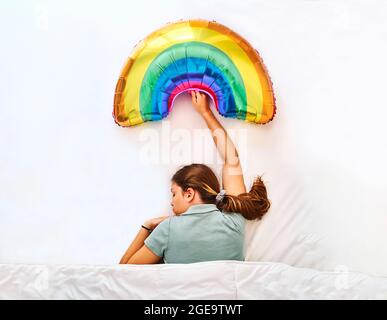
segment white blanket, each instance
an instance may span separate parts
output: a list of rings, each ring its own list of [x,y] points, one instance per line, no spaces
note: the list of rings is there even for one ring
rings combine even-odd
[[[127,265],[52,265],[0,264],[0,299],[206,299],[346,299],[387,299],[387,278],[340,270],[335,272],[323,272],[311,269],[292,267],[281,263],[259,262],[214,261],[189,264]]]

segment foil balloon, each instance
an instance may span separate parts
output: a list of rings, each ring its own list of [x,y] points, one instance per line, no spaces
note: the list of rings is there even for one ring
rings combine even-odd
[[[155,31],[137,44],[122,70],[116,86],[114,99],[113,118],[118,125],[125,127],[137,125],[147,121],[161,120],[167,116],[171,110],[175,99],[181,93],[192,90],[199,90],[208,94],[212,100],[219,114],[225,117],[234,118],[253,123],[263,124],[272,120],[276,112],[275,99],[270,78],[261,58],[257,51],[242,37],[225,26],[214,21],[200,20],[181,20],[174,23],[169,23],[161,29]]]

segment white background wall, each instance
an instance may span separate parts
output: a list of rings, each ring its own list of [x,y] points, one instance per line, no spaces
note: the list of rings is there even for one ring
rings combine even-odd
[[[155,216],[170,214],[169,180],[174,171],[184,163],[205,162],[220,174],[220,165],[213,156],[214,145],[204,122],[193,110],[188,96],[179,96],[169,117],[161,122],[154,122],[131,128],[121,128],[115,124],[111,115],[115,85],[122,67],[137,42],[156,29],[182,18],[204,18],[225,24],[246,38],[261,54],[272,78],[278,106],[277,114],[273,122],[260,126],[218,116],[226,128],[236,135],[234,141],[240,149],[247,184],[250,188],[254,176],[263,174],[272,202],[271,210],[261,223],[249,222],[246,239],[248,260],[279,261],[293,265],[328,270],[350,270],[387,276],[387,203],[386,197],[387,127],[385,123],[387,94],[385,78],[387,71],[387,4],[383,1],[236,1],[214,0],[195,2],[166,0],[162,1],[75,1],[0,1],[0,263],[55,263],[112,264],[117,262],[145,220]],[[166,155],[166,161],[149,161],[150,156]],[[200,132],[205,147],[194,148]]]

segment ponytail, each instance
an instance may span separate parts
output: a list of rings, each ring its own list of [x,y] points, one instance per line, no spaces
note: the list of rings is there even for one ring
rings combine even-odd
[[[216,204],[219,210],[229,212],[234,212],[239,213],[243,215],[245,219],[250,220],[260,220],[265,214],[269,210],[271,203],[267,196],[267,191],[265,185],[260,176],[258,176],[254,181],[250,191],[245,193],[242,193],[236,196],[227,194],[227,190],[222,200]]]

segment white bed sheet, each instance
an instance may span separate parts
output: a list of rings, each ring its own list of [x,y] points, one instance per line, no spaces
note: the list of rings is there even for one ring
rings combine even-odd
[[[174,0],[136,2],[134,11],[132,1],[112,1],[95,4],[94,0],[55,2],[56,1],[0,1],[0,88],[0,264],[73,264],[105,265],[117,263],[145,220],[171,212],[170,176],[184,163],[198,162],[210,165],[220,178],[221,160],[205,123],[194,109],[189,95],[177,97],[171,113],[166,119],[131,128],[118,128],[111,115],[115,88],[121,67],[137,42],[167,22],[196,17],[219,21],[242,35],[259,51],[272,79],[278,108],[275,120],[263,127],[215,115],[231,135],[240,155],[246,184],[250,187],[254,177],[262,174],[272,203],[270,210],[261,222],[248,222],[246,233],[246,260],[279,262],[298,267],[329,271],[349,270],[387,277],[387,175],[386,120],[387,116],[385,83],[387,67],[387,2],[382,0],[290,1],[252,1],[214,0],[189,9]],[[56,284],[82,283],[81,290],[89,288],[80,277],[85,273],[88,279],[101,280],[98,267],[48,267]],[[144,295],[144,286],[136,279],[124,285],[134,289],[129,296]],[[25,266],[8,266],[14,282],[19,269],[22,277],[29,276]],[[157,271],[161,276],[160,290],[166,290],[169,266]],[[108,267],[102,271],[116,279],[123,277]],[[150,280],[147,270],[142,266],[137,276]],[[73,277],[66,282],[63,274],[68,272]],[[132,266],[122,271],[133,276]],[[71,296],[68,290],[57,295]],[[215,278],[207,282],[227,281]]]
[[[387,278],[346,271],[324,272],[311,269],[294,267],[281,263],[259,262],[213,261],[188,264],[128,265],[48,265],[4,264],[0,265],[0,299],[161,299],[222,299],[375,299],[387,299]]]

